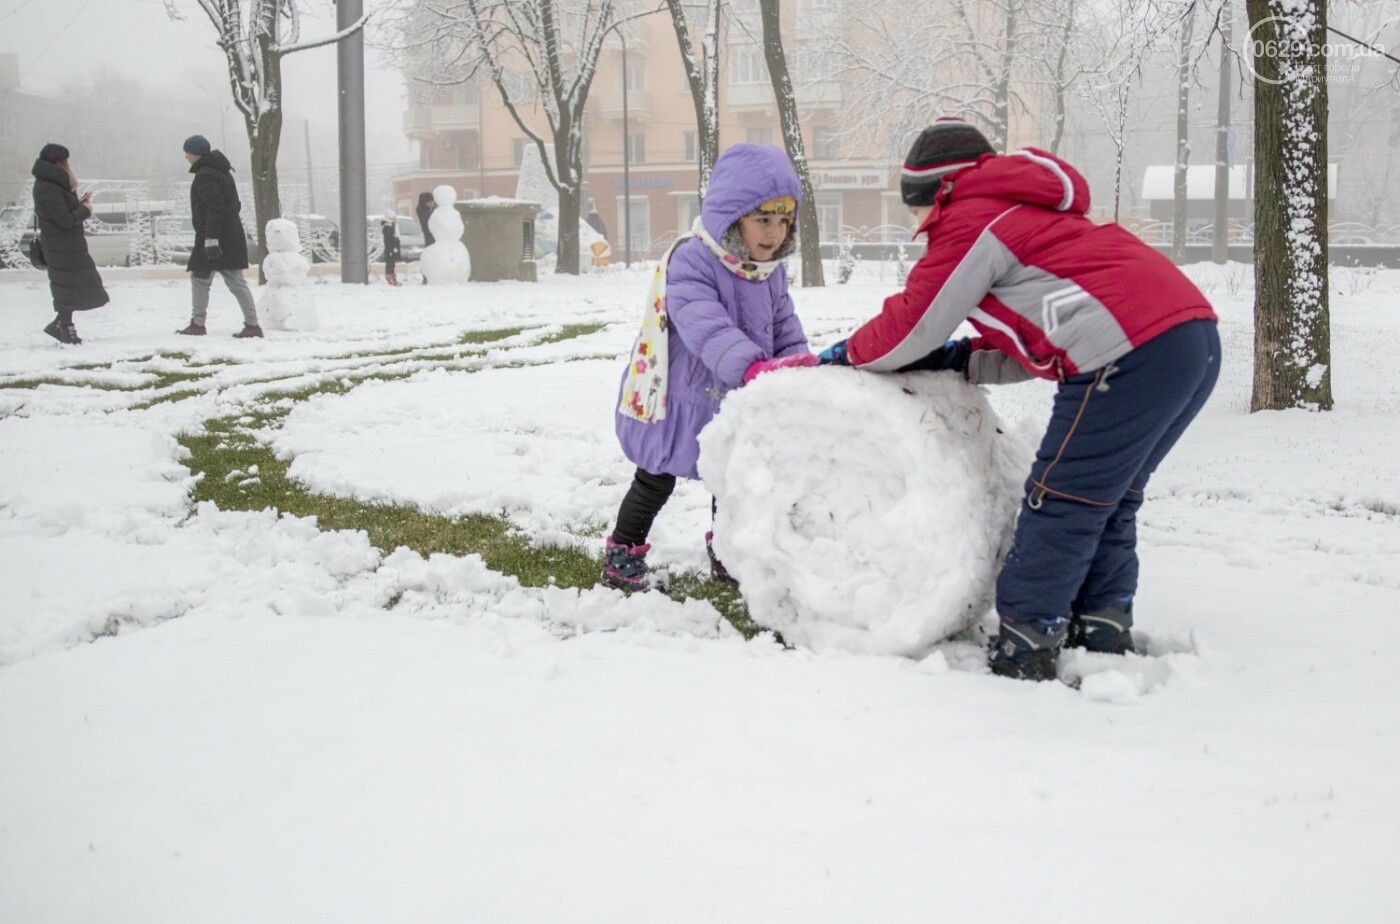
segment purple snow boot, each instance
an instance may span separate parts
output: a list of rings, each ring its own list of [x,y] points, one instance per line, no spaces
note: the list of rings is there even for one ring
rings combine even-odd
[[[615,542],[609,535],[606,541],[605,557],[600,582],[603,586],[626,591],[646,591],[651,589],[645,557],[651,547],[648,543],[629,547]]]

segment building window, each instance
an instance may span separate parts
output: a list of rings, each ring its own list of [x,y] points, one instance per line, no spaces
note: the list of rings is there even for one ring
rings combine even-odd
[[[646,162],[646,152],[645,143],[646,137],[644,133],[631,133],[628,137],[628,153],[629,161],[633,164],[642,164]]]
[[[842,224],[842,198],[840,193],[819,193],[815,193],[820,240],[825,241],[835,241],[840,239]]]
[[[772,145],[772,131],[771,127],[765,127],[757,128],[751,127],[746,130],[746,138],[747,142],[753,144],[768,145]]]
[[[677,197],[678,233],[684,233],[689,232],[693,226],[695,221],[699,217],[701,204],[698,196],[691,194]]]
[[[630,232],[626,221],[614,232],[620,248],[625,253],[628,248],[628,235],[630,234],[630,249],[634,258],[640,254],[644,254],[648,251],[651,239],[650,228],[650,201],[646,196],[638,194],[631,197],[630,206]],[[617,215],[622,216],[628,214],[626,198],[617,197]]]
[[[646,90],[646,65],[644,61],[638,61],[634,60],[628,62],[626,74],[626,88],[628,92],[642,92]]]
[[[508,71],[502,73],[501,82],[505,87],[512,103],[530,103],[535,100],[536,86],[533,76],[527,73]]]
[[[769,84],[770,80],[761,46],[756,45],[738,45],[730,49],[729,58],[730,82],[734,84]]]
[[[840,158],[840,145],[839,130],[831,126],[819,126],[813,129],[813,158],[817,160],[836,160]]]
[[[698,161],[698,133],[694,131],[685,131],[683,134],[683,161],[694,163]]]

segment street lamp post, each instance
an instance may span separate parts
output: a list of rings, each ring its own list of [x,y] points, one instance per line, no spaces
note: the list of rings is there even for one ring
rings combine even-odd
[[[617,35],[621,42],[622,86],[623,131],[622,142],[624,205],[624,257],[625,265],[629,266],[632,261],[631,239],[630,176],[630,134],[628,104],[628,87],[629,77],[627,65],[627,45],[624,33],[618,30]]]

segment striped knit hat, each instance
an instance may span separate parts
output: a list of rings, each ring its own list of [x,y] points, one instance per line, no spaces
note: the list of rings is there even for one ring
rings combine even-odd
[[[983,155],[994,153],[992,146],[976,128],[958,118],[940,118],[932,125],[924,129],[914,143],[903,166],[901,176],[901,197],[907,206],[928,206],[933,204],[944,177],[952,172],[974,164]]]

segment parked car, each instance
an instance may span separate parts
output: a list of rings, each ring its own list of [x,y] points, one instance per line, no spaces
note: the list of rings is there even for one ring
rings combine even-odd
[[[406,262],[412,262],[420,259],[425,243],[425,238],[421,224],[415,219],[402,218],[398,218],[398,232],[400,240],[402,259]]]
[[[161,262],[186,265],[192,253],[195,239],[195,233],[190,216],[163,215],[155,219],[155,226],[157,257]]]
[[[400,217],[396,220],[400,244],[401,262],[411,262],[419,260],[425,244],[421,225],[417,220]],[[369,253],[372,260],[381,259],[383,236],[382,231],[383,217],[372,216],[367,219],[367,226],[369,242]]]
[[[97,266],[128,266],[131,262],[132,235],[125,231],[104,231],[100,220],[86,225],[86,237],[89,253]],[[0,213],[0,234],[17,236],[17,247],[21,255],[27,255],[31,240],[37,235],[37,219],[31,209],[19,206],[6,206]],[[25,256],[18,268],[33,268]],[[7,265],[0,255],[0,266]]]

